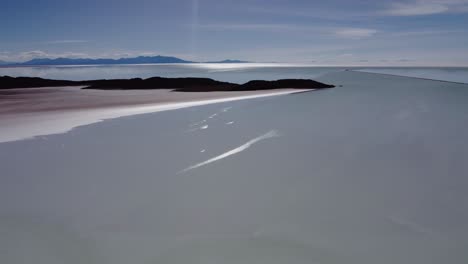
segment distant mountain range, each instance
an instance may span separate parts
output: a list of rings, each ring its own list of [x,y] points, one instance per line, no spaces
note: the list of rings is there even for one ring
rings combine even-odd
[[[0,61],[0,65],[28,66],[51,65],[105,65],[128,64],[154,64],[159,63],[163,64],[180,63],[198,63],[200,62],[189,61],[181,59],[176,57],[164,56],[140,56],[136,57],[130,58],[108,59],[98,58],[99,59],[81,58],[57,58],[53,59],[47,58],[43,58],[33,59],[25,62],[17,63],[12,63]],[[226,59],[228,60],[205,62],[208,63],[246,63],[248,61],[234,60]]]

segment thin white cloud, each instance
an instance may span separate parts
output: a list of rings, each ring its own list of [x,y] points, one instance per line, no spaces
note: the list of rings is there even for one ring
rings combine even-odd
[[[185,59],[192,59],[186,54],[182,54],[166,52],[159,52],[137,51],[110,51],[103,53],[95,53],[73,52],[72,51],[66,52],[52,52],[40,50],[32,50],[30,51],[16,52],[12,52],[4,51],[0,52],[0,60],[12,62],[22,62],[34,59],[41,58],[48,58],[52,59],[59,58],[89,58],[93,59],[100,58],[111,58],[115,59],[127,57],[148,56],[154,56],[164,54],[168,54],[168,56],[174,56],[179,57]]]
[[[9,55],[10,53],[6,51],[0,51],[0,61],[7,61],[9,59]]]
[[[5,60],[11,62],[22,62],[34,59],[41,58],[52,58],[50,59],[57,58],[86,58],[93,57],[86,53],[72,52],[63,52],[59,53],[55,52],[48,52],[40,50],[30,50],[32,51],[14,52],[8,52],[8,51],[0,53],[0,59]]]
[[[400,2],[391,3],[388,7],[384,12],[384,14],[394,16],[412,16],[429,15],[445,13],[450,12],[464,12],[468,11],[468,0],[414,0],[410,1]]]
[[[198,29],[207,30],[230,30],[251,31],[282,31],[303,30],[304,26],[289,24],[221,24],[215,23],[217,24],[203,24],[195,25]]]
[[[344,28],[342,29],[338,29],[333,32],[336,36],[343,38],[355,39],[359,39],[371,37],[377,33],[378,31],[374,29],[360,28]]]
[[[402,16],[425,15],[441,13],[448,11],[448,6],[438,3],[426,3],[419,1],[418,2],[408,3],[393,3],[390,8],[387,12],[389,15]]]
[[[352,39],[358,39],[370,37],[377,33],[378,31],[374,29],[364,28],[339,28],[323,26],[320,27],[316,26],[303,25],[291,24],[205,24],[201,24],[196,26],[202,30],[224,31],[228,30],[241,31],[250,31],[271,32],[294,33],[292,32],[309,33],[313,33],[317,35],[330,36],[330,31],[332,36],[336,37]]]
[[[349,19],[364,18],[375,16],[376,15],[368,10],[361,9],[357,10],[341,9],[321,7],[314,5],[312,7],[296,8],[291,7],[287,6],[267,6],[264,5],[256,7],[250,7],[245,11],[260,14],[273,15],[279,17],[304,17],[318,19],[326,21],[344,21]]]
[[[354,8],[350,9],[348,8],[340,9],[317,6],[301,8],[296,8],[272,6],[267,7],[263,6],[255,7],[249,7],[246,11],[254,13],[276,15],[274,16],[307,17],[323,20],[344,21],[351,19],[365,19],[382,16],[382,15],[389,16],[407,16],[428,15],[444,13],[463,13],[468,12],[468,0],[397,0],[395,1],[388,1],[386,5],[384,1],[384,10],[373,10],[373,7],[360,9]],[[380,1],[374,1],[377,3]]]
[[[52,41],[48,41],[44,43],[49,44],[71,44],[86,43],[90,41],[85,40],[54,40]]]
[[[429,29],[429,30],[409,31],[405,31],[397,32],[389,34],[389,36],[393,37],[397,37],[424,36],[428,36],[432,35],[437,36],[451,34],[467,34],[468,30],[443,30]]]

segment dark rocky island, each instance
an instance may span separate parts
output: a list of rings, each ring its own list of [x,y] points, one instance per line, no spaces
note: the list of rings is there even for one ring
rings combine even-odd
[[[175,91],[188,92],[230,91],[242,91],[265,90],[290,88],[295,89],[317,89],[332,88],[335,86],[307,79],[285,79],[273,81],[254,80],[243,84],[238,84],[213,80],[208,78],[172,78],[154,77],[146,79],[137,78],[129,79],[120,79],[77,81],[44,79],[35,77],[14,77],[4,76],[0,78],[0,89],[24,88],[45,87],[76,86],[86,86],[82,89],[119,90],[136,90],[159,89],[174,89]]]
[[[0,79],[0,89],[24,88],[50,87],[71,86],[76,86],[83,85],[82,82],[69,81],[65,80],[57,80],[45,79],[37,77],[18,77],[2,76]]]

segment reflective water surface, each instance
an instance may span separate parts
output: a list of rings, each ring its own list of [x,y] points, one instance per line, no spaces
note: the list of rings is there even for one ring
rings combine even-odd
[[[168,77],[206,77],[226,81],[241,83],[256,79],[266,79],[271,80],[285,78],[314,78],[322,74],[332,71],[339,71],[345,69],[344,67],[310,67],[298,65],[274,64],[154,64],[152,65],[108,65],[86,66],[50,66],[28,67],[12,67],[0,68],[0,76],[4,75],[15,76],[30,76],[54,79],[81,80],[123,78],[145,78],[157,76]]]
[[[413,67],[374,67],[372,68],[358,68],[357,70],[368,72],[389,74],[412,77],[441,80],[464,83],[468,84],[468,68],[464,67],[419,67],[421,68]]]
[[[342,71],[346,69],[350,69],[370,72],[383,73],[458,82],[468,83],[468,68],[458,67],[351,67],[334,67],[312,66],[297,64],[263,64],[259,63],[219,64],[213,63],[211,64],[198,63],[194,64],[168,64],[114,65],[70,66],[47,66],[25,67],[0,67],[0,76],[7,75],[16,77],[21,76],[30,76],[54,79],[79,80],[123,78],[145,78],[157,76],[170,77],[206,77],[229,82],[242,83],[256,79],[272,80],[290,78],[316,78],[326,73]]]

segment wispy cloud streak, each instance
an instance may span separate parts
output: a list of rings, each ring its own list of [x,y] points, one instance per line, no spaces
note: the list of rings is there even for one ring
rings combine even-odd
[[[204,30],[229,30],[252,31],[289,31],[298,30],[311,29],[310,27],[306,27],[302,25],[286,24],[244,24],[240,23],[238,24],[220,24],[202,24],[196,25],[199,29]]]
[[[69,44],[86,43],[90,41],[85,40],[54,40],[52,41],[48,41],[44,43],[49,44]]]
[[[412,1],[403,1],[392,3],[390,4],[388,9],[384,13],[388,15],[397,16],[413,16],[428,15],[439,14],[449,12],[464,12],[468,11],[468,0],[414,0]]]
[[[370,37],[376,34],[378,31],[374,29],[360,28],[346,28],[342,29],[339,29],[334,32],[336,36],[344,38],[357,39],[365,38]]]

